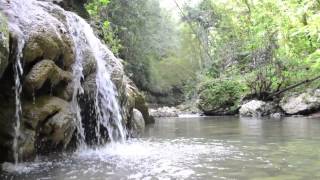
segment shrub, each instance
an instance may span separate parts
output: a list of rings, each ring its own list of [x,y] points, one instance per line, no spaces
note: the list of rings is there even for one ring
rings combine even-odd
[[[207,81],[201,85],[200,84],[199,93],[199,101],[198,105],[200,109],[206,113],[215,114],[231,114],[237,110],[239,105],[240,100],[244,92],[245,86],[241,83],[237,81],[231,80],[220,80],[214,79],[216,80],[211,80]]]

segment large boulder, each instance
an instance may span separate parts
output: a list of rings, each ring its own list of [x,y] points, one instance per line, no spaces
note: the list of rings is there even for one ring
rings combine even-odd
[[[318,111],[320,111],[320,89],[315,89],[317,90],[309,90],[306,92],[299,94],[297,94],[289,95],[283,98],[280,103],[280,106],[286,114],[292,115],[299,114],[305,115]]]
[[[132,117],[131,122],[131,130],[132,130],[131,134],[133,137],[137,137],[138,136],[142,133],[143,133],[143,132],[145,128],[145,122],[142,114],[139,110],[135,109],[133,109]]]
[[[8,64],[9,56],[9,32],[6,18],[0,12],[0,78],[1,78]]]
[[[256,100],[252,100],[242,105],[239,111],[239,112],[241,116],[256,117],[266,116],[271,114],[275,112],[275,106],[273,103]]]

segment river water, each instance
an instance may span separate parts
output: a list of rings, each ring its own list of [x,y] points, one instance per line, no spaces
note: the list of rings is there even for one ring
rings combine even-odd
[[[123,144],[110,144],[97,149],[84,149],[72,154],[52,155],[48,157],[39,157],[33,162],[19,164],[16,168],[9,164],[2,165],[6,172],[1,172],[0,179],[23,179],[30,180],[39,179],[43,180],[47,179],[68,180],[75,179],[79,180],[130,179],[227,179],[244,180],[248,179],[259,180],[271,180],[320,179],[320,119],[295,118],[273,119],[242,118],[234,117],[195,117],[185,118],[168,118],[158,119],[154,125],[148,126],[142,138],[130,140]]]

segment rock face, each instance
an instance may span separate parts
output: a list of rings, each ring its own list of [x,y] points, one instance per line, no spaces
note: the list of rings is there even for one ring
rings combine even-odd
[[[0,86],[0,161],[13,161],[13,150],[12,146],[15,135],[14,131],[16,118],[16,114],[15,77],[16,72],[12,70],[16,60],[20,58],[23,72],[20,76],[21,90],[21,121],[20,134],[18,138],[19,155],[20,159],[31,159],[34,155],[66,150],[73,147],[76,143],[78,130],[75,121],[77,115],[75,111],[73,99],[79,101],[83,126],[87,129],[96,129],[92,126],[96,116],[94,110],[97,93],[96,77],[97,71],[97,64],[92,47],[82,35],[71,29],[78,29],[82,27],[71,27],[70,17],[78,17],[49,2],[30,0],[12,0],[8,1],[0,1]],[[117,91],[116,97],[121,107],[121,113],[123,124],[133,127],[132,132],[143,131],[145,123],[152,123],[152,118],[149,114],[144,98],[138,91],[130,79],[125,76],[121,62],[113,56],[111,52],[103,49],[105,54],[104,59],[108,63],[111,79]],[[83,58],[78,69],[83,73],[79,80],[81,88],[77,92],[75,79],[77,74],[75,70],[77,64],[75,60],[79,57]],[[78,41],[74,41],[74,36],[80,37]],[[71,1],[76,4],[84,1]],[[87,131],[88,139],[91,131]],[[107,133],[100,132],[104,137]],[[12,42],[9,48],[9,38]],[[4,19],[9,20],[7,25]]]
[[[292,115],[299,114],[305,115],[308,114],[318,111],[320,111],[320,89],[315,89],[317,90],[309,90],[306,92],[301,94],[297,94],[285,97],[281,100],[280,105],[280,106],[286,114]]]
[[[1,78],[8,64],[9,56],[9,32],[6,18],[0,12],[0,78]]]
[[[59,5],[65,9],[67,10],[76,12],[81,16],[85,18],[89,17],[89,15],[85,9],[84,5],[90,1],[88,0],[44,0],[42,1],[52,2]]]
[[[265,102],[263,101],[256,100],[252,100],[242,105],[239,111],[241,116],[256,117],[266,116],[272,114],[274,111],[275,113],[275,105],[272,103]]]

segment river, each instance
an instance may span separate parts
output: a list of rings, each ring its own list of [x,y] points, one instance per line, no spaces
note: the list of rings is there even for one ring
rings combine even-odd
[[[55,154],[45,157],[38,157],[34,162],[22,163],[17,166],[7,164],[3,165],[5,172],[1,172],[0,179],[32,180],[36,179],[43,180],[47,179],[66,180],[75,179],[79,180],[130,179],[225,179],[244,180],[248,179],[259,180],[271,180],[320,179],[320,119],[310,119],[301,117],[276,119],[241,118],[235,117],[195,117],[185,118],[167,118],[157,119],[155,124],[148,126],[141,139],[132,139],[123,144],[111,144],[95,149],[84,149],[72,154]]]

